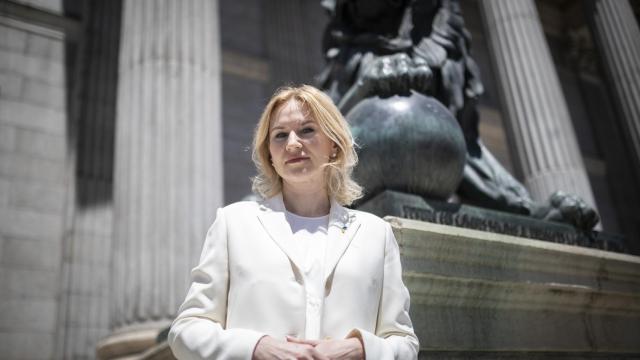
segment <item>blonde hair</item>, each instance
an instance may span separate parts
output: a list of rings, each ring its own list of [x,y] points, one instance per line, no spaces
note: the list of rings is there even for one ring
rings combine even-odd
[[[256,127],[253,141],[252,158],[259,174],[252,179],[252,188],[254,192],[265,198],[269,198],[282,191],[282,180],[271,163],[271,158],[269,148],[269,130],[272,120],[280,107],[293,99],[299,103],[317,122],[323,132],[337,147],[336,156],[331,158],[325,166],[325,182],[329,196],[333,198],[341,205],[349,205],[362,196],[362,189],[352,178],[352,172],[357,162],[357,155],[355,151],[353,138],[346,121],[331,99],[323,92],[307,84],[295,87],[284,87],[277,90],[265,108]]]

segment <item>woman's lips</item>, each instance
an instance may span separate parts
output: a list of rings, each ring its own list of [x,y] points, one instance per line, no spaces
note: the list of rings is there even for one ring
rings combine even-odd
[[[300,162],[308,159],[308,157],[298,157],[290,159],[285,162],[287,164],[291,164]]]

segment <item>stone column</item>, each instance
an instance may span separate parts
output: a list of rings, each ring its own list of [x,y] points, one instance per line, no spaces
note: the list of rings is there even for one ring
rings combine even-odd
[[[637,170],[640,165],[640,30],[632,9],[627,0],[596,0],[591,3],[595,38],[607,74],[616,97],[615,101],[630,144],[630,148],[633,152],[631,157],[634,161],[632,168]]]
[[[73,144],[69,152],[72,162],[69,170],[73,181],[69,182],[70,195],[67,200],[69,210],[62,262],[64,276],[58,318],[58,338],[56,359],[95,358],[95,344],[109,333],[109,318],[110,290],[109,286],[113,221],[113,207],[112,196],[115,118],[116,107],[121,4],[120,0],[96,0],[84,5],[82,15],[82,31],[74,68],[69,115],[70,123],[69,142]]]
[[[190,270],[197,262],[207,229],[215,216],[215,209],[222,204],[221,86],[220,55],[217,1],[207,0],[176,1],[168,0],[126,0],[123,5],[117,114],[116,151],[114,182],[114,231],[111,322],[113,333],[98,346],[98,355],[103,359],[141,352],[153,344],[158,331],[169,325],[186,293]]]
[[[510,145],[514,152],[526,186],[535,200],[542,201],[547,199],[550,194],[557,190],[562,190],[579,195],[591,206],[595,203],[571,121],[568,109],[533,0],[485,0],[480,2],[485,20],[485,24],[503,104],[510,140]]]

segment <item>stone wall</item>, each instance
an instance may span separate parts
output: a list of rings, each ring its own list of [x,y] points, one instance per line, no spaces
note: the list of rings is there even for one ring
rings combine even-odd
[[[0,290],[0,354],[6,358],[48,359],[54,355],[58,301],[60,294],[61,265],[67,178],[66,115],[66,105],[64,41],[61,33],[0,16]],[[60,1],[47,1],[47,7],[60,10]]]
[[[401,249],[404,280],[411,294],[411,314],[415,330],[421,342],[421,358],[438,359],[466,359],[470,358],[505,359],[532,359],[545,358],[570,359],[593,358],[638,358],[640,351],[637,335],[640,329],[640,257],[448,226],[388,216]]]

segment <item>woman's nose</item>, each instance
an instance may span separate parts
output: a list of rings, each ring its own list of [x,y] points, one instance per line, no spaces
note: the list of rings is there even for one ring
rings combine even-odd
[[[302,147],[302,146],[295,132],[291,131],[289,134],[287,141],[286,148],[287,151],[291,151],[296,150]]]

